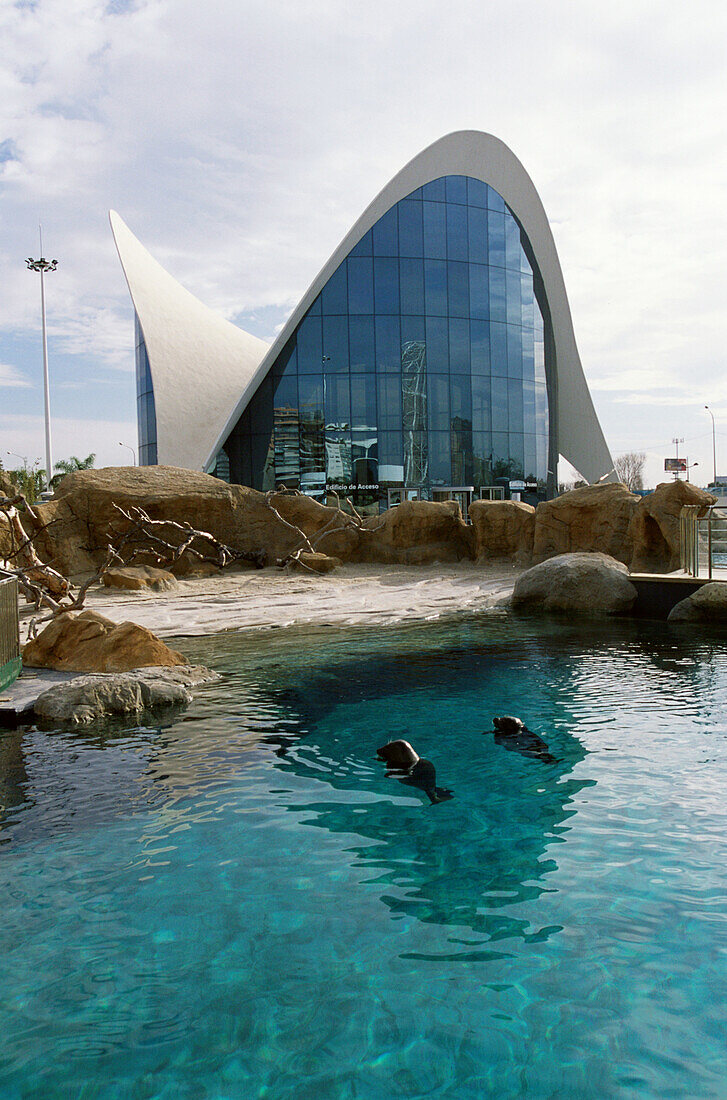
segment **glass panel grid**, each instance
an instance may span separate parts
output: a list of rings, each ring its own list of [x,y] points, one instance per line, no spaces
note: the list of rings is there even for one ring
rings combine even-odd
[[[322,500],[326,485],[357,487],[376,506],[386,498],[381,485],[402,484],[427,491],[436,485],[492,483],[493,478],[531,477],[545,482],[549,443],[544,326],[519,225],[500,196],[484,182],[461,176],[447,176],[423,185],[384,214],[335,271],[272,368],[276,389],[264,382],[225,445],[234,478],[260,487],[280,480]],[[140,451],[148,455],[156,443],[153,391],[140,328],[137,332],[137,394],[139,403]]]

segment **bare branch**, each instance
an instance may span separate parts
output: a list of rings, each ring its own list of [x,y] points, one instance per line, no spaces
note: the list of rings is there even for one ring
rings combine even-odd
[[[337,533],[355,532],[361,537],[365,537],[381,529],[385,523],[385,519],[373,527],[366,526],[365,519],[358,513],[349,497],[344,499],[351,509],[352,514],[344,513],[338,493],[332,489],[328,495],[335,497],[337,503],[333,514],[324,526],[311,536],[306,535],[302,528],[285,519],[273,503],[273,498],[284,493],[271,491],[265,494],[265,503],[283,525],[297,534],[302,545],[276,563],[281,569],[289,566],[293,561],[312,572],[317,572],[307,567],[300,557],[302,552],[316,553],[316,547],[325,539]],[[289,495],[302,495],[296,490],[287,490],[283,492]]]
[[[312,544],[300,527],[291,523],[282,516],[272,502],[272,498],[277,495],[274,491],[270,491],[265,494],[265,503],[277,518],[283,525],[297,534],[303,543],[305,548],[311,553],[315,552]],[[283,564],[287,564],[287,558]]]
[[[154,520],[140,506],[133,506],[127,510],[114,503],[114,508],[131,524],[124,535],[124,543],[137,544],[137,549],[132,553],[132,558],[143,552],[153,552],[158,561],[172,565],[187,553],[201,561],[207,561],[222,567],[239,560],[251,561],[258,569],[264,565],[265,557],[264,551],[238,551],[223,543],[209,532],[194,528],[191,524],[167,519]],[[164,528],[166,532],[179,532],[186,536],[180,542],[174,543],[160,533]],[[206,553],[192,545],[198,540],[209,545],[211,552]],[[165,550],[162,555],[155,550],[157,546]]]

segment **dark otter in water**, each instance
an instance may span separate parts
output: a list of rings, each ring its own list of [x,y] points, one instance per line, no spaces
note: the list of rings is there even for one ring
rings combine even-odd
[[[493,717],[495,742],[512,751],[518,752],[525,756],[536,758],[548,764],[556,763],[557,759],[550,753],[547,743],[535,733],[527,728],[519,718],[511,716]]]
[[[395,740],[377,749],[377,756],[386,762],[389,767],[395,769],[408,769],[414,766],[420,758],[409,742],[402,740]]]
[[[436,770],[432,762],[419,756],[407,741],[397,740],[387,744],[377,750],[377,756],[386,762],[388,767],[387,776],[394,776],[404,783],[417,787],[426,793],[432,804],[454,798],[451,790],[436,786]]]

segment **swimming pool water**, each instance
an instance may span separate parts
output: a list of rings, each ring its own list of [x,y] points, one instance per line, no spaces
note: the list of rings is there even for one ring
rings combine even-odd
[[[727,1094],[724,1003],[727,997],[727,640],[655,623],[544,624],[492,615],[385,630],[289,632],[181,641],[184,652],[224,673],[187,710],[138,728],[109,725],[84,731],[0,731],[0,953],[4,1005],[0,1040],[0,1097],[310,1098],[723,1097]],[[432,806],[422,792],[385,775],[374,749],[395,737],[405,737],[437,766],[437,782],[455,792],[453,800]],[[508,751],[483,732],[502,713],[518,714],[549,743],[555,765]]]

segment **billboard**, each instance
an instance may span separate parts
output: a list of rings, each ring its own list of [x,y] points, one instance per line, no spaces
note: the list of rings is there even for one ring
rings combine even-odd
[[[687,468],[687,458],[666,458],[664,461],[664,468],[665,472],[686,472]]]

